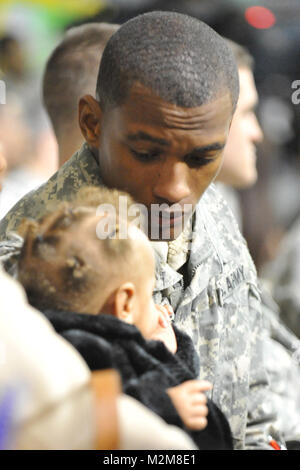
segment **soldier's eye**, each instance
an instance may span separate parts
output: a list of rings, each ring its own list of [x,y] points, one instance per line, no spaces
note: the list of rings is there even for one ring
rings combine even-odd
[[[190,154],[192,155],[187,155],[185,158],[185,162],[191,167],[195,168],[197,167],[201,167],[209,164],[216,160],[215,159],[213,156],[204,156],[194,155]]]
[[[160,154],[161,153],[157,151],[145,152],[139,152],[133,149],[130,149],[131,152],[135,159],[139,160],[139,161],[147,163],[148,162],[152,162],[158,158]]]

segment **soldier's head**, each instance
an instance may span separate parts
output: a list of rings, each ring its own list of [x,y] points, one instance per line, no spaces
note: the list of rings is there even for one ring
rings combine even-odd
[[[96,87],[97,75],[103,50],[109,38],[118,29],[117,25],[102,23],[90,23],[69,29],[64,37],[52,53],[47,62],[43,79],[43,101],[50,118],[58,142],[60,166],[81,146],[83,139],[78,123],[78,103],[81,96],[88,93],[94,95]]]
[[[232,122],[226,146],[224,152],[224,159],[222,167],[218,176],[218,180],[236,188],[245,188],[254,184],[257,179],[256,156],[256,146],[262,139],[262,131],[256,117],[255,110],[258,102],[258,98],[253,75],[253,59],[247,50],[243,47],[229,40],[227,40],[234,53],[238,67],[240,84],[240,92],[236,110]]]
[[[137,201],[147,206],[150,216],[151,204],[167,204],[166,215],[173,204],[177,204],[176,213],[171,216],[170,239],[174,238],[175,227],[182,223],[180,216],[185,204],[192,210],[218,172],[232,117],[238,97],[238,74],[232,51],[221,37],[208,26],[195,18],[173,12],[151,12],[134,18],[123,25],[110,39],[103,53],[98,76],[96,98],[85,96],[80,100],[79,109],[80,126],[87,142],[99,161],[101,175],[106,185],[128,191]],[[156,219],[157,225],[164,231],[164,213]]]
[[[126,216],[119,211],[119,196],[127,197],[128,202],[133,203],[127,194],[102,188],[85,188],[79,192],[75,201],[63,204],[38,222],[24,220],[19,232],[24,236],[24,244],[21,251],[18,268],[18,276],[26,291],[31,304],[39,309],[55,309],[90,314],[108,313],[137,326],[145,337],[149,337],[156,328],[158,320],[158,312],[154,305],[152,296],[155,282],[154,270],[155,266],[153,251],[148,239],[141,230],[131,223],[130,218],[121,222],[128,222],[126,236],[122,237],[120,233],[121,217]]]

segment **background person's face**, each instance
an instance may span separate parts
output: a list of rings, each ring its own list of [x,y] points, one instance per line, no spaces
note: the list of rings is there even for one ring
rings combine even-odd
[[[224,159],[222,168],[218,176],[218,180],[237,188],[245,188],[254,184],[257,180],[256,157],[256,144],[262,140],[263,135],[255,114],[255,108],[258,102],[258,98],[253,76],[251,70],[247,68],[239,68],[240,88],[240,94],[236,110],[234,114],[226,146],[224,152]]]
[[[0,141],[0,192],[2,188],[2,184],[5,172],[7,167],[7,163],[4,155],[2,145]]]
[[[193,208],[216,175],[222,162],[222,151],[227,138],[232,111],[229,93],[225,93],[215,101],[193,108],[182,108],[164,101],[145,87],[135,83],[126,101],[121,106],[113,108],[104,114],[101,131],[100,154],[101,175],[106,185],[127,191],[136,201],[145,205],[150,210],[152,204],[179,204],[181,208],[187,203]],[[176,225],[182,222],[174,216],[170,222],[170,240],[178,233]],[[160,216],[155,223],[159,226],[163,235],[164,221]]]

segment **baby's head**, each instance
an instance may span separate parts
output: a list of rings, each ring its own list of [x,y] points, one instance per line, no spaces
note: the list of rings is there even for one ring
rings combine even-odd
[[[18,276],[26,291],[31,304],[40,310],[53,309],[91,314],[109,313],[128,323],[135,324],[146,338],[150,338],[158,323],[158,314],[152,298],[155,279],[154,273],[155,263],[151,245],[143,232],[128,221],[127,239],[118,237],[120,220],[118,213],[118,198],[125,193],[99,188],[89,188],[80,192],[75,202],[61,204],[58,208],[38,222],[25,221],[20,231],[24,238],[24,244],[21,252],[18,269]],[[103,224],[106,214],[95,210],[102,204],[110,204],[116,207],[116,224],[114,237],[99,238],[96,232],[99,223]]]

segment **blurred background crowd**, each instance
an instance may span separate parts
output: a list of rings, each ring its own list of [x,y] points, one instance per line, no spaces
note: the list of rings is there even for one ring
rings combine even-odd
[[[121,24],[139,13],[154,10],[171,10],[186,13],[203,20],[215,29],[218,33],[247,47],[256,62],[254,72],[260,101],[256,112],[264,134],[264,140],[259,146],[257,156],[258,180],[253,187],[240,189],[239,193],[243,216],[243,231],[258,270],[275,257],[279,242],[300,214],[299,182],[300,178],[300,97],[297,93],[297,82],[300,78],[300,0],[267,0],[255,2],[247,0],[70,0],[63,2],[56,0],[0,0],[0,77],[1,81],[0,98],[0,150],[6,160],[7,168],[3,182],[3,189],[0,200],[0,219],[21,196],[47,179],[57,169],[57,150],[51,127],[42,106],[41,83],[44,66],[52,50],[69,27],[89,22],[102,21]]]

